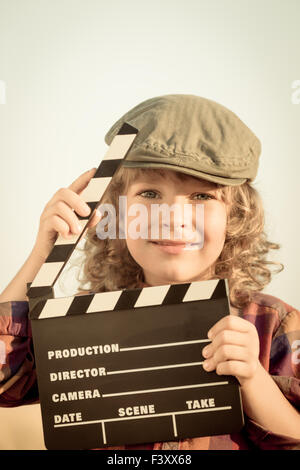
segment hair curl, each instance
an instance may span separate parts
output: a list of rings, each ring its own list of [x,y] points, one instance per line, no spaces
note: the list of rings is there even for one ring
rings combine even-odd
[[[241,308],[251,300],[251,294],[256,291],[261,291],[271,280],[273,274],[268,265],[279,265],[276,274],[284,269],[284,264],[269,260],[265,257],[271,249],[279,249],[281,245],[269,241],[264,230],[264,213],[262,201],[258,192],[249,182],[236,186],[226,186],[219,184],[214,185],[218,196],[226,203],[227,211],[227,217],[226,236],[222,252],[212,267],[208,279],[228,279],[230,298],[230,302],[234,307]],[[82,251],[84,255],[84,260],[81,264],[82,276],[78,278],[80,292],[101,292],[142,287],[145,281],[143,270],[135,261],[128,250],[125,239],[98,239],[95,226],[88,229]],[[165,175],[164,169],[125,168],[120,165],[102,199],[101,204],[112,204],[116,211],[116,233],[119,234],[119,195],[126,195],[128,187],[144,172]],[[182,181],[194,177],[178,172],[174,172],[177,178]]]

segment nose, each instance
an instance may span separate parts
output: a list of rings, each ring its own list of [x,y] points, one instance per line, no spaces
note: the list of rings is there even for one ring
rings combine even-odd
[[[184,215],[186,210],[185,205],[189,203],[184,196],[178,195],[174,195],[173,197],[169,197],[168,200],[164,201],[171,208],[173,205],[175,208],[175,210],[170,211],[170,226],[168,221],[162,221],[164,227],[170,227],[168,226],[174,227],[174,231],[178,227],[185,228],[192,225],[192,220],[184,220]]]
[[[154,217],[151,221],[151,238],[168,238],[176,240],[183,240],[186,242],[195,243],[204,237],[202,236],[204,220],[198,218],[198,213],[197,206],[203,208],[202,204],[193,204],[185,195],[172,194],[164,198],[159,204],[158,218]]]

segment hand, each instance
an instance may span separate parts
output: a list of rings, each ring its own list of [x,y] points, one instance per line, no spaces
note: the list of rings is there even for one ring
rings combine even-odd
[[[81,175],[67,188],[60,188],[54,195],[46,205],[41,215],[38,233],[33,251],[45,258],[48,256],[57,238],[59,233],[66,239],[70,238],[75,234],[79,234],[83,228],[79,224],[79,219],[74,211],[81,216],[88,217],[91,211],[90,208],[80,196],[80,195],[96,172],[97,168],[87,171]],[[101,218],[101,214],[96,211],[88,226],[89,228],[97,224]]]
[[[203,362],[203,366],[206,371],[211,371],[215,369],[218,375],[234,375],[238,380],[241,386],[245,385],[250,380],[254,377],[259,365],[259,337],[255,326],[249,321],[233,315],[227,315],[217,322],[208,332],[208,337],[212,340],[211,344],[205,347],[201,352],[207,361]]]

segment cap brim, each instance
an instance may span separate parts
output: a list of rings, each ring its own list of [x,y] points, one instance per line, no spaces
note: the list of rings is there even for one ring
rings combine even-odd
[[[125,159],[122,164],[123,167],[132,168],[152,168],[150,169],[162,168],[180,172],[189,175],[206,180],[212,182],[218,183],[224,185],[229,185],[233,186],[240,185],[246,182],[248,180],[245,178],[230,178],[213,175],[196,170],[176,165],[166,163],[152,162],[144,162],[128,160]]]

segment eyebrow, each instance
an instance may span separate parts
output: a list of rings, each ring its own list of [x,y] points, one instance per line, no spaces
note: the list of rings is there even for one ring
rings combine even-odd
[[[134,182],[133,182],[131,186],[131,187],[134,185],[142,185],[159,186],[163,186],[165,182],[161,181],[153,181],[155,182],[148,180],[138,180]],[[195,182],[195,187],[197,184],[199,192],[200,191],[202,190],[205,191],[210,191],[217,190],[217,186],[204,183],[200,182],[199,183]],[[196,187],[195,190],[197,190]]]

